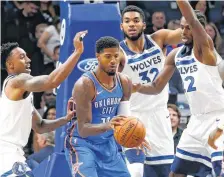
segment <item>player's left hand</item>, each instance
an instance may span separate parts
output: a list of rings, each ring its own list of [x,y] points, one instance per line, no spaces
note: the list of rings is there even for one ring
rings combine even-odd
[[[144,151],[142,152],[146,155],[147,150],[151,150],[151,148],[148,142],[146,142],[148,141],[144,139],[144,140],[140,146],[136,148],[138,149],[137,154],[138,156],[140,153],[140,151]]]
[[[75,107],[75,103],[73,99],[73,97],[72,97],[68,100],[67,107],[67,113],[66,118],[67,122],[71,121],[71,120],[75,115],[76,112]]]
[[[139,83],[136,83],[132,84],[132,93],[139,92],[137,91],[141,88],[141,84]]]
[[[215,141],[223,134],[223,130],[222,130],[218,128],[217,128],[211,132],[209,136],[208,143],[212,148],[216,149],[219,148],[215,145]]]

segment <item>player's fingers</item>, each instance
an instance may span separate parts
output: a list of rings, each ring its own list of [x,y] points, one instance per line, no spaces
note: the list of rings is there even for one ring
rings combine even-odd
[[[135,154],[139,155],[140,154],[140,150],[138,146],[137,149],[137,153]]]
[[[117,122],[121,122],[126,118],[120,117],[116,117],[112,119],[114,120],[112,121]]]
[[[82,40],[84,37],[88,32],[88,30],[84,30],[86,31],[81,31],[77,33],[76,34],[76,35],[74,39],[75,40],[77,40],[82,41]],[[79,39],[82,38],[81,40]]]
[[[111,127],[114,131],[115,130],[115,126],[112,124],[111,123]]]
[[[142,143],[141,148],[141,149],[146,156],[146,151],[144,145]]]
[[[143,142],[143,146],[147,148],[149,150],[151,150],[150,144],[145,140]]]
[[[121,126],[123,124],[120,122],[113,121],[112,120],[111,125],[116,126]]]

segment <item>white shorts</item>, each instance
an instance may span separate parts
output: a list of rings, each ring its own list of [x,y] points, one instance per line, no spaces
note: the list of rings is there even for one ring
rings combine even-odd
[[[201,115],[193,116],[191,117],[186,129],[183,132],[177,148],[176,156],[181,159],[189,161],[197,162],[201,163],[210,168],[214,167],[214,163],[213,162],[217,161],[221,161],[223,158],[223,136],[221,136],[216,142],[217,147],[218,145],[218,149],[216,150],[210,147],[207,142],[209,137],[210,132],[216,128],[218,124],[219,120],[224,118],[224,110],[220,111],[217,111]],[[179,165],[171,165],[174,172],[179,170],[174,166],[181,166]]]
[[[26,173],[31,171],[31,170],[26,163],[26,159],[25,159],[23,151],[19,148],[16,150],[11,151],[13,152],[7,152],[1,153],[0,151],[0,176],[4,176],[11,177],[19,176]]]
[[[174,156],[174,145],[172,132],[171,123],[169,115],[169,111],[165,108],[161,108],[156,110],[145,112],[131,112],[131,115],[136,117],[140,119],[144,124],[146,128],[146,140],[149,142],[151,149],[146,155],[145,164],[154,165],[166,164],[170,164],[173,162]]]

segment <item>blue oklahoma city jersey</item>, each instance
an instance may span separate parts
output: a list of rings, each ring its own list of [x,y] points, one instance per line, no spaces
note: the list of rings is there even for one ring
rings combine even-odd
[[[82,75],[85,77],[88,77],[93,83],[95,87],[95,97],[92,101],[92,124],[97,124],[109,122],[113,117],[117,115],[117,110],[121,100],[123,96],[123,90],[121,85],[120,80],[118,75],[115,75],[115,85],[113,89],[109,90],[107,89],[102,85],[100,83],[93,72],[88,72]],[[85,139],[97,144],[100,143],[105,142],[110,138],[113,136],[113,130],[111,130],[106,132],[95,136],[90,136],[86,138]],[[75,128],[73,136],[75,136],[80,137],[78,133],[78,128]]]

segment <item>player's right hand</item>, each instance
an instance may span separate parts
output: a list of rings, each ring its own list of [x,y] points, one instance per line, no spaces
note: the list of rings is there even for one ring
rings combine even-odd
[[[215,145],[215,141],[223,134],[223,130],[222,130],[218,128],[217,128],[211,132],[209,136],[208,143],[212,148],[216,149],[219,148]]]
[[[151,150],[151,149],[150,145],[146,139],[144,139],[140,146],[136,148],[138,149],[137,154],[138,156],[140,153],[140,151],[144,151],[143,152],[146,156],[147,150]]]
[[[73,40],[73,44],[76,52],[80,52],[78,53],[82,54],[84,50],[83,40],[80,40],[80,38],[82,35],[86,35],[88,32],[86,29],[85,31],[81,31],[77,33],[76,34]]]
[[[121,116],[119,115],[117,116],[112,118],[109,123],[110,128],[113,129],[116,127],[114,126],[121,126],[123,121],[124,121],[126,117],[125,116]]]

